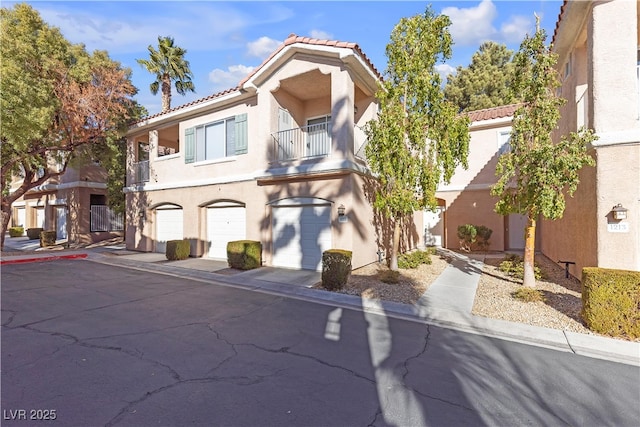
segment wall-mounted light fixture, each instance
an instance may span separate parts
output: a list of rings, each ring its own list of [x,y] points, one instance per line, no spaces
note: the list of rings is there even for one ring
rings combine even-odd
[[[338,216],[341,217],[345,216],[345,210],[346,210],[345,206],[341,204],[337,209],[338,211]]]
[[[619,202],[617,205],[612,208],[612,212],[614,220],[622,220],[627,219],[627,215],[628,209],[624,208]]]

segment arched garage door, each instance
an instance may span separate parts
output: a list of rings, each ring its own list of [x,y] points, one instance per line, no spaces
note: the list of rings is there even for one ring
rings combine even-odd
[[[318,199],[292,199],[287,206],[287,201],[282,201],[272,208],[273,252],[272,266],[300,269],[315,270],[319,271],[322,267],[322,252],[332,247],[331,224],[331,206],[328,202]]]
[[[166,253],[166,242],[170,240],[179,240],[183,239],[183,210],[179,206],[170,205],[166,206],[163,206],[156,209],[156,252],[162,253]]]
[[[218,203],[207,208],[207,238],[209,245],[208,256],[212,258],[227,259],[227,254],[226,249],[228,241],[242,240],[246,239],[246,208],[243,206]]]

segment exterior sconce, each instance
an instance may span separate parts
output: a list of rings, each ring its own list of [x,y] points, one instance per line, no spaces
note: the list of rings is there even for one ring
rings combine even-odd
[[[624,208],[619,202],[617,205],[612,208],[612,212],[614,220],[622,220],[627,219],[627,215],[628,209]]]
[[[358,108],[355,104],[354,106],[354,114],[357,114],[358,112]]]
[[[347,221],[347,217],[345,212],[346,210],[346,208],[342,204],[337,208],[338,212],[338,219],[340,223],[348,222]]]

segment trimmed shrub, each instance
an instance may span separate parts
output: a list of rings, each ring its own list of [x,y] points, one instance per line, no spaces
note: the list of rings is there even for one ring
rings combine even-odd
[[[227,245],[227,258],[229,267],[244,270],[254,269],[262,266],[262,261],[261,257],[262,251],[262,245],[260,241],[244,240],[237,241],[230,241]]]
[[[42,231],[40,234],[40,246],[43,247],[54,246],[55,244],[57,234],[56,231]]]
[[[490,240],[492,233],[492,229],[489,228],[483,225],[476,225],[477,239],[477,244],[481,250],[487,250],[490,245]]]
[[[190,242],[186,239],[181,240],[171,240],[167,241],[166,246],[166,250],[165,254],[167,259],[172,261],[179,260],[183,260],[188,258],[190,254]]]
[[[511,294],[514,298],[524,302],[544,302],[545,298],[541,291],[532,288],[526,287],[521,287]]]
[[[9,229],[9,233],[10,237],[19,237],[23,236],[24,232],[24,228],[21,226],[18,226],[14,227],[10,227]]]
[[[352,252],[347,250],[335,249],[329,249],[331,250],[324,251],[322,257],[322,285],[325,289],[332,290],[338,290],[343,288],[347,281],[351,272],[352,266],[351,262],[352,258]]]
[[[625,336],[632,339],[640,338],[640,272],[592,267],[585,267],[582,271],[582,301],[583,305],[582,316],[587,326],[595,332],[615,337],[621,337]]]
[[[33,240],[40,239],[40,234],[43,230],[43,228],[30,228],[26,230],[26,231],[28,239]]]
[[[402,269],[414,269],[418,267],[423,264],[431,264],[431,251],[416,250],[411,252],[403,254],[398,258],[398,267]]]
[[[476,241],[477,232],[476,227],[470,224],[466,224],[458,226],[457,231],[458,238],[460,239],[460,249],[470,252],[472,246]]]
[[[511,254],[506,256],[499,266],[498,269],[508,275],[517,279],[523,280],[524,276],[524,263],[523,258],[515,254]],[[540,280],[542,278],[542,274],[540,268],[534,263],[534,276],[536,280]]]
[[[385,270],[381,272],[380,272],[378,276],[380,280],[384,283],[391,284],[395,284],[399,283],[400,277],[400,273],[399,271],[389,270]]]

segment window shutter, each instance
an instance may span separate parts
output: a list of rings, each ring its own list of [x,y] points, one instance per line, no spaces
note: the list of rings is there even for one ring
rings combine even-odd
[[[192,163],[195,161],[196,149],[195,128],[189,128],[185,130],[185,163]]]
[[[248,153],[248,136],[247,117],[247,113],[235,115],[235,155]]]

